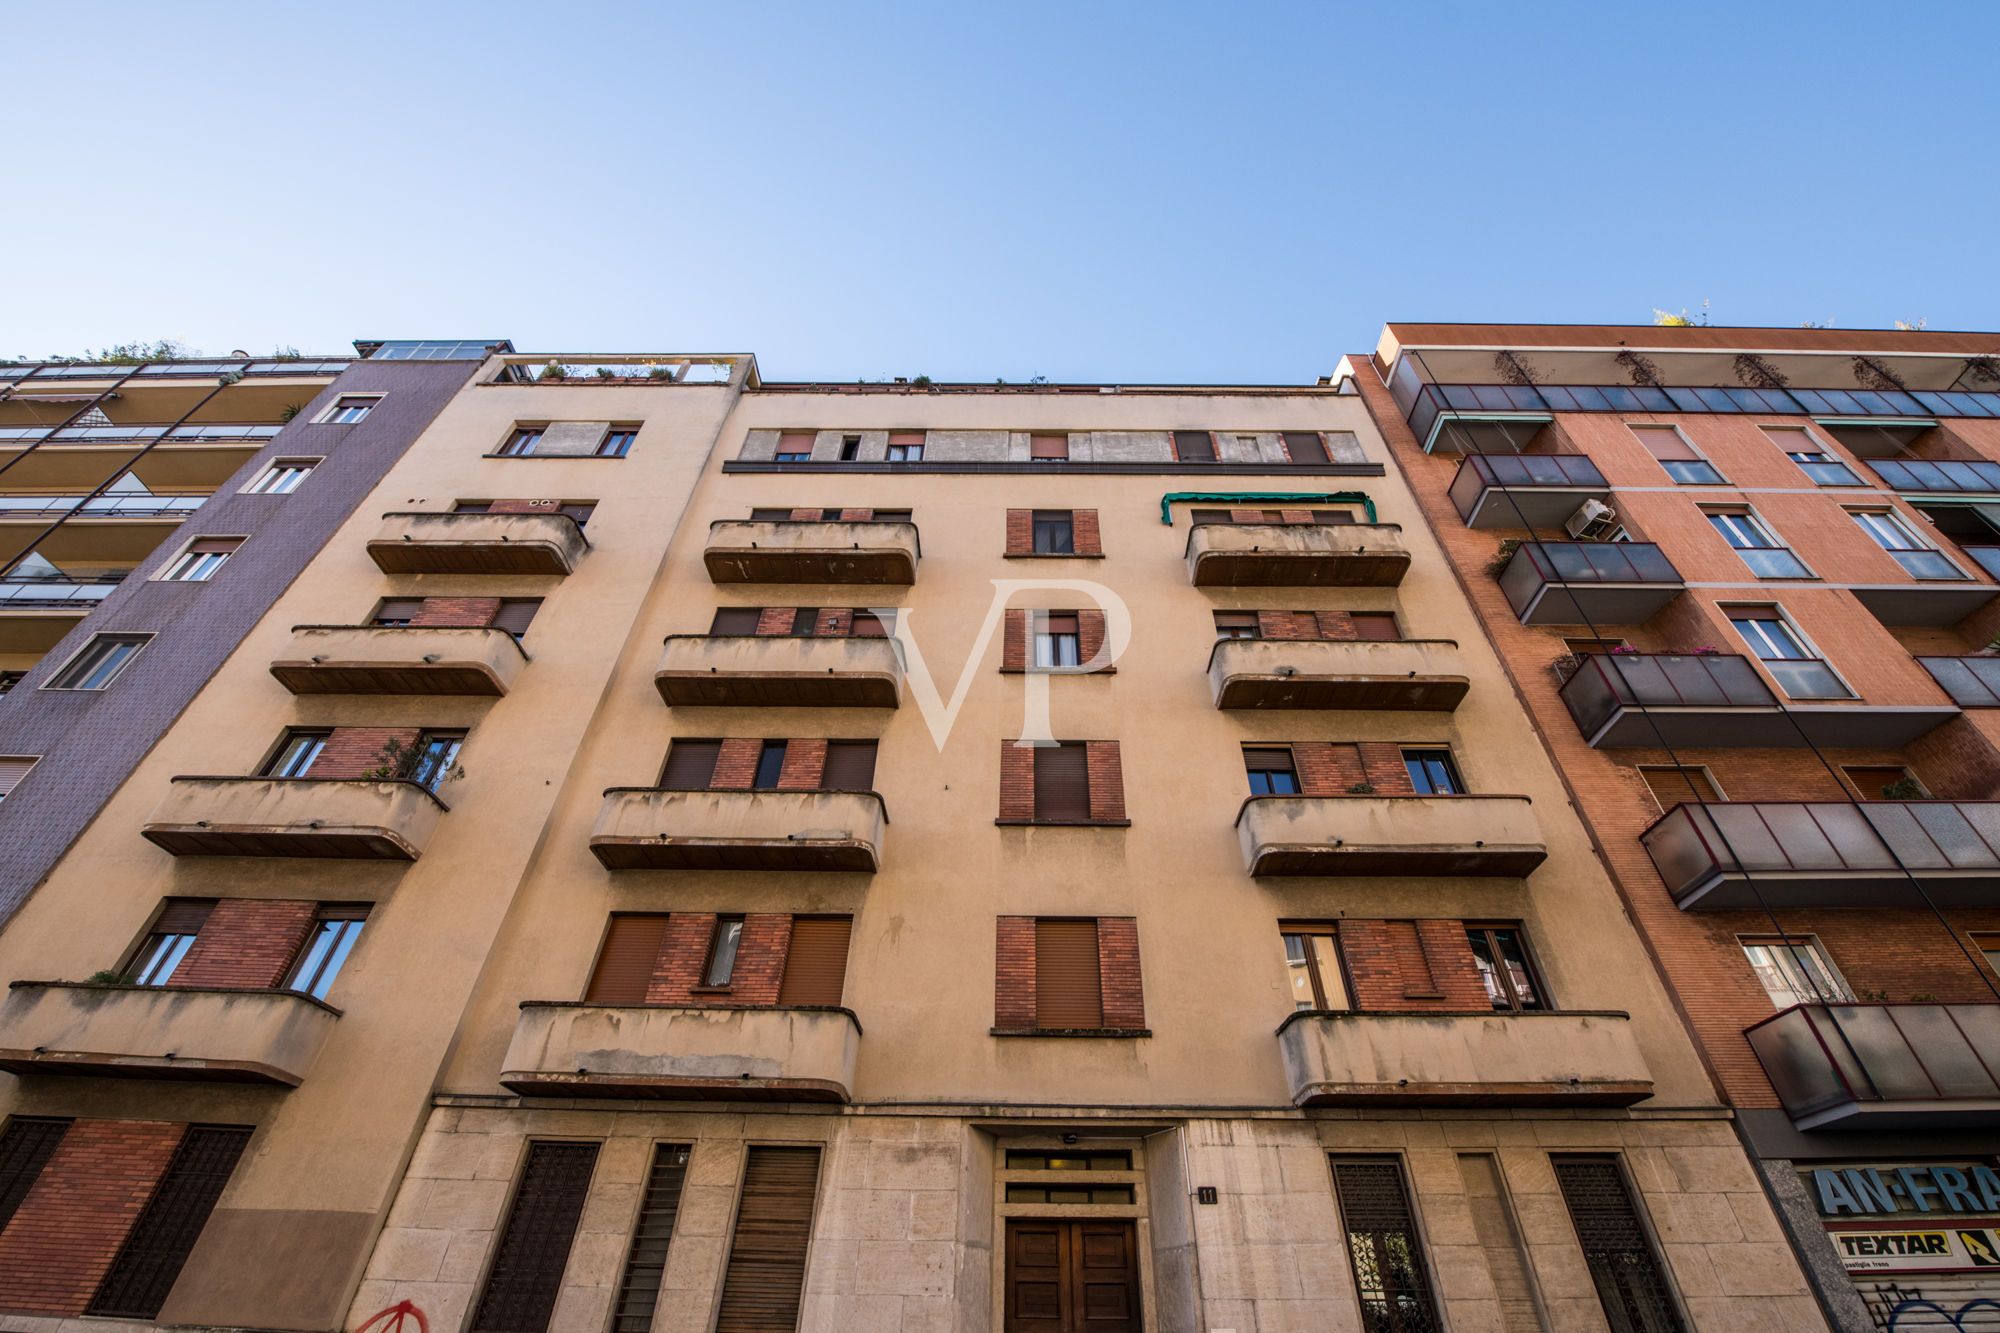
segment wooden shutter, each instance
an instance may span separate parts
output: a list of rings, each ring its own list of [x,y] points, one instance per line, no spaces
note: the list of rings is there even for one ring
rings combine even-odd
[[[167,899],[152,927],[152,934],[197,934],[203,926],[216,905],[216,900]]]
[[[230,1177],[252,1132],[247,1126],[189,1126],[169,1165],[85,1312],[90,1315],[151,1319],[156,1318]]]
[[[872,791],[877,754],[877,741],[833,741],[828,743],[820,785],[823,790],[848,791]]]
[[[662,788],[677,790],[700,790],[708,788],[714,775],[721,748],[720,741],[690,741],[676,740],[671,745],[661,783]]]
[[[1680,803],[1715,802],[1721,799],[1703,771],[1699,769],[1666,767],[1647,767],[1640,770],[1654,798],[1663,813]]]
[[[656,1149],[613,1315],[611,1333],[650,1333],[692,1148],[685,1144],[659,1144]]]
[[[553,1312],[581,1213],[584,1207],[599,1148],[595,1143],[533,1142],[518,1189],[495,1248],[495,1257],[470,1328],[473,1333],[545,1333]]]
[[[669,918],[663,914],[613,914],[584,998],[586,1003],[611,1006],[637,1006],[646,1003],[650,983],[661,952]]]
[[[1282,437],[1289,460],[1296,464],[1323,464],[1329,461],[1323,441],[1317,433],[1305,432],[1285,432]]]
[[[1076,635],[1079,629],[1078,618],[1076,612],[1063,612],[1052,611],[1047,612],[1043,633]]]
[[[1173,436],[1177,460],[1185,462],[1215,461],[1216,456],[1212,434],[1205,431],[1174,431]]]
[[[538,612],[542,599],[502,599],[490,623],[493,627],[502,628],[517,637],[526,632]]]
[[[752,636],[757,633],[763,610],[755,607],[723,607],[716,610],[709,632],[712,636]]]
[[[1067,434],[1032,434],[1030,459],[1065,460],[1069,459],[1069,439]]]
[[[1094,919],[1038,919],[1035,924],[1035,999],[1037,1027],[1062,1029],[1099,1028],[1103,1026],[1102,996],[1097,923]]]
[[[35,765],[38,759],[30,757],[0,757],[0,800],[4,800]]]
[[[34,1185],[72,1122],[66,1119],[17,1118],[10,1119],[4,1134],[0,1136],[0,1230],[4,1228]]]
[[[1034,749],[1034,818],[1039,821],[1081,821],[1091,818],[1086,748],[1080,744],[1072,743]]]
[[[852,921],[851,917],[794,917],[777,1001],[779,1005],[840,1006],[842,999]]]
[[[1358,639],[1376,641],[1400,641],[1401,636],[1393,613],[1379,612],[1354,612],[1351,617]]]
[[[1696,460],[1700,457],[1674,427],[1633,426],[1633,431],[1652,456],[1659,461],[1675,461]]]
[[[772,1333],[797,1327],[816,1192],[820,1148],[758,1145],[749,1148],[714,1333]]]

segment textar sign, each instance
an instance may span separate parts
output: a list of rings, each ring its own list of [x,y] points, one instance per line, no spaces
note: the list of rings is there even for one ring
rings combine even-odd
[[[2000,1268],[2000,1245],[1991,1229],[1950,1227],[1935,1229],[1904,1231],[1829,1229],[1829,1234],[1846,1269],[1851,1272],[1926,1271],[1942,1272]]]
[[[1973,1164],[1924,1164],[1801,1169],[1822,1216],[1830,1219],[1903,1214],[1928,1214],[1936,1216],[2000,1215],[2000,1174],[1988,1166]]]

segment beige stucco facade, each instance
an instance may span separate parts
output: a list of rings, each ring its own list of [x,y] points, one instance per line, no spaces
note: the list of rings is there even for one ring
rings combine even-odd
[[[0,937],[7,975],[79,980],[126,957],[165,897],[373,902],[365,933],[326,998],[340,1012],[295,1088],[31,1074],[0,1079],[0,1108],[18,1114],[244,1124],[256,1132],[158,1321],[293,1329],[350,1328],[407,1299],[438,1333],[468,1330],[531,1140],[601,1145],[549,1328],[600,1333],[616,1301],[653,1144],[692,1146],[654,1330],[713,1328],[747,1145],[822,1146],[799,1328],[1002,1333],[1009,1218],[1130,1220],[1147,1329],[1246,1333],[1362,1326],[1328,1153],[1398,1163],[1442,1324],[1451,1330],[1606,1327],[1549,1155],[1610,1155],[1635,1193],[1681,1312],[1700,1331],[1823,1327],[1712,1088],[1458,585],[1357,400],[1328,388],[1050,393],[822,393],[728,385],[486,384],[495,362],[455,399],[238,650]],[[141,829],[200,822],[183,775],[254,774],[286,727],[464,729],[461,765],[412,860],[173,853]],[[852,916],[841,1013],[580,1007],[613,913],[778,913]],[[1517,924],[1558,1014],[1298,1022],[1280,921]],[[272,665],[303,660],[293,626],[359,624],[383,597],[542,597],[502,695],[292,693]],[[996,1035],[997,918],[1135,919],[1145,1034]],[[1408,645],[1362,644],[1337,662],[1251,650],[1235,670],[1447,680],[1430,708],[1218,707],[1214,611],[1394,611]],[[1320,796],[1297,831],[1247,792],[1242,746],[1263,741],[1449,748],[1472,799]],[[875,740],[875,794],[612,791],[653,787],[674,738]],[[1043,697],[1054,739],[1118,742],[1126,825],[1001,824],[1002,743],[1033,733]],[[552,515],[483,515],[483,529],[535,528],[533,572],[413,573],[404,535],[468,524],[400,516],[513,497],[596,503],[580,542]],[[1002,609],[1093,609],[1130,628],[1111,673],[1003,672]],[[896,706],[669,706],[661,673],[887,677]],[[813,430],[819,442],[921,430],[963,456],[998,438],[996,464],[974,474],[769,463],[773,432]],[[902,644],[703,643],[717,607],[892,607]],[[1322,496],[1363,491],[1379,526],[1196,529],[1172,493]],[[1129,1203],[1010,1203],[1008,1153],[1074,1144],[1131,1155],[1104,1183]],[[628,456],[492,457],[522,422],[639,422]],[[1009,556],[1008,510],[1095,510],[1102,556]],[[752,509],[912,510],[909,523],[751,523]],[[1073,472],[1025,462],[1026,440],[1053,431],[1107,467]],[[1217,431],[1227,472],[1170,463],[1172,430]],[[1325,433],[1328,470],[1277,463],[1286,431]],[[1297,843],[1325,854],[1258,877],[1258,848]],[[290,823],[315,821],[308,788],[344,782],[272,793]],[[1336,825],[1385,855],[1354,870]],[[55,1329],[57,1316],[7,1315],[0,1328]],[[706,843],[727,853],[707,863],[660,850]],[[1419,1088],[1380,1106],[1368,1094],[1407,1077]],[[755,1081],[760,1096],[733,1101],[710,1084]],[[704,1083],[704,1101],[672,1100],[674,1081]],[[773,568],[810,582],[747,582]]]

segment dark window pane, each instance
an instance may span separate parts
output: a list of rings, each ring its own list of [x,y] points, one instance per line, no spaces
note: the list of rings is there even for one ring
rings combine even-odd
[[[765,741],[760,753],[753,783],[754,788],[760,790],[771,790],[777,787],[787,748],[785,741]]]

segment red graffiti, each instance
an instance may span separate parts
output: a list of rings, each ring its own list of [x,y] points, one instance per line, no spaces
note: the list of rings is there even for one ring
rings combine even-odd
[[[409,1321],[413,1319],[415,1323],[415,1333],[429,1333],[427,1317],[411,1300],[406,1299],[382,1310],[359,1325],[353,1333],[410,1333]]]

